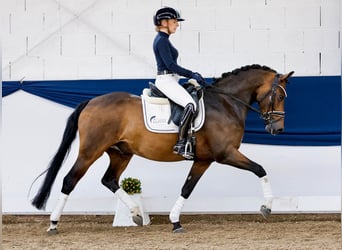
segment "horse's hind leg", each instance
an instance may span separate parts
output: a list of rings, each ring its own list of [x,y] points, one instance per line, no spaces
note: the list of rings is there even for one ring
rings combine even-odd
[[[50,235],[51,234],[57,233],[57,225],[65,205],[70,194],[73,190],[78,182],[84,175],[90,166],[98,157],[92,159],[88,159],[80,154],[79,154],[78,158],[69,172],[63,179],[63,184],[60,196],[56,205],[50,216],[50,226],[47,231]]]
[[[133,200],[119,185],[119,180],[122,173],[126,168],[133,155],[126,153],[122,152],[119,148],[111,148],[107,150],[107,152],[110,158],[110,163],[107,170],[102,179],[102,184],[114,193],[115,193],[120,200],[128,207],[131,212],[133,220],[137,225],[142,226],[143,222],[142,215],[138,205]]]

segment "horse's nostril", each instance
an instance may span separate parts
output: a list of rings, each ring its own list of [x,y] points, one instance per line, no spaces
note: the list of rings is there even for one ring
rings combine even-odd
[[[283,132],[285,130],[282,128],[278,128],[277,131],[279,133]]]

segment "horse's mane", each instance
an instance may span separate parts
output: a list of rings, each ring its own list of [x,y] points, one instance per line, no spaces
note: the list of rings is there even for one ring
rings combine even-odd
[[[220,78],[214,78],[214,83],[215,83],[226,77],[231,76],[237,75],[241,72],[250,70],[251,69],[260,69],[266,71],[277,73],[276,71],[267,66],[263,66],[256,64],[252,64],[254,65],[248,65],[235,69],[234,70],[230,72],[226,72],[222,74]]]

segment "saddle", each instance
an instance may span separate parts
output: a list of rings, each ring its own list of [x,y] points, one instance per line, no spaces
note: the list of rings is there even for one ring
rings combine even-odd
[[[184,108],[176,103],[174,102],[162,93],[155,85],[155,84],[150,82],[149,85],[151,92],[151,97],[166,98],[168,99],[170,103],[171,113],[168,123],[172,122],[178,126],[180,125],[181,117],[184,110]],[[197,89],[195,85],[190,82],[188,82],[183,85],[183,86],[186,90],[192,97],[195,102],[197,107],[199,107],[199,101],[203,95],[203,90],[201,89]],[[194,118],[196,118],[198,114],[199,109],[197,109]]]
[[[152,132],[163,133],[178,133],[178,128],[184,108],[166,97],[155,85],[156,84],[149,82],[149,88],[145,88],[141,96],[143,109],[143,113],[145,125],[148,130]],[[203,90],[196,87],[193,82],[187,82],[183,86],[191,96],[192,96],[198,107],[195,114],[194,123],[194,131],[198,131],[204,123],[205,114],[204,109],[203,94]]]

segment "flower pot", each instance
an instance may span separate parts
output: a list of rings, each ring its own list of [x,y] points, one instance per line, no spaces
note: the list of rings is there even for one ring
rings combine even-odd
[[[124,203],[119,199],[117,201],[117,205],[115,214],[113,222],[113,227],[116,226],[138,226],[133,221],[131,212],[130,211]],[[132,194],[134,195],[130,195],[130,196],[138,205],[143,218],[143,225],[149,225],[150,223],[150,219],[148,214],[144,212],[143,206],[142,205],[142,201],[141,194]]]

